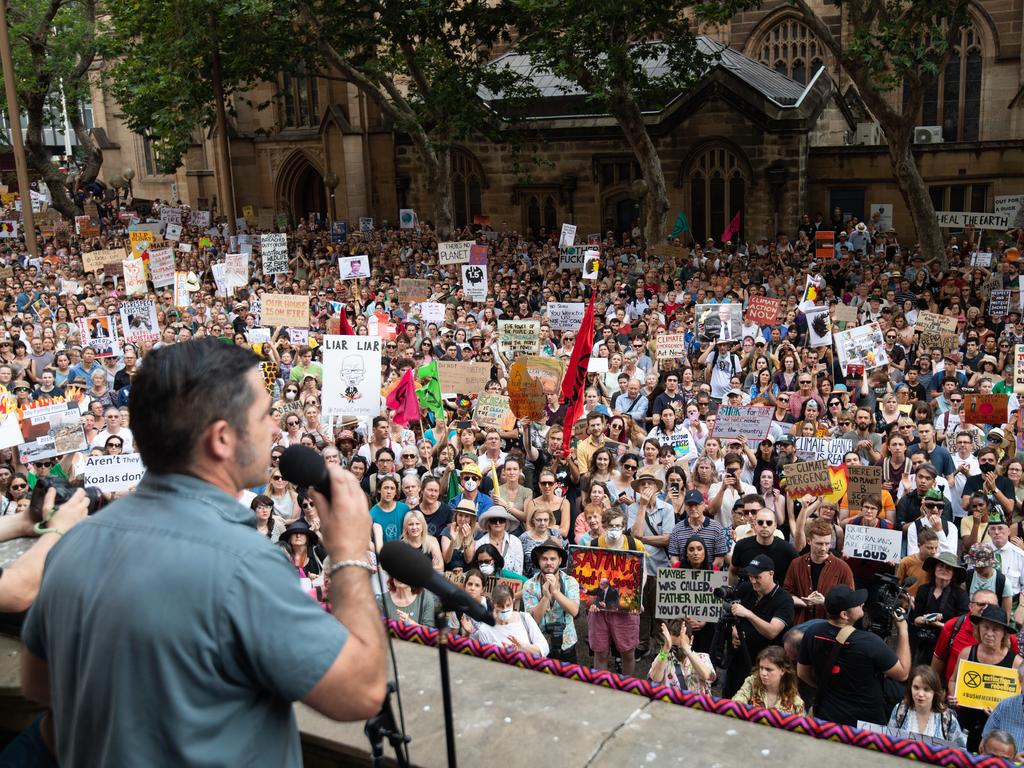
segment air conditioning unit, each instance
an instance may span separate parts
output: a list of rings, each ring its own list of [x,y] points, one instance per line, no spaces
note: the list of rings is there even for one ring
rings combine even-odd
[[[882,143],[882,136],[879,124],[875,122],[863,122],[857,124],[856,129],[855,144],[860,145],[876,145]]]
[[[914,130],[914,144],[928,144],[943,143],[942,126],[917,126]]]

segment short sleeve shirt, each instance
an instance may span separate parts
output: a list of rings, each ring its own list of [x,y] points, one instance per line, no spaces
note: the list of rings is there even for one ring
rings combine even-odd
[[[543,629],[546,624],[560,624],[564,627],[563,631],[562,650],[574,647],[578,639],[573,617],[565,612],[561,605],[552,600],[551,608],[544,613],[539,625]],[[525,612],[531,613],[541,601],[541,589],[539,580],[535,577],[526,581],[523,585],[523,608]],[[578,603],[580,599],[580,588],[576,579],[559,571],[562,591],[566,598]]]

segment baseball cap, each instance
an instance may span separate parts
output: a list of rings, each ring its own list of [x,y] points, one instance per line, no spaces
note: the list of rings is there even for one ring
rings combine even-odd
[[[684,497],[684,504],[699,504],[704,503],[704,496],[700,491],[693,489],[687,491]]]
[[[855,590],[844,584],[839,584],[830,589],[826,596],[824,605],[826,613],[834,614],[865,604],[869,592],[865,589]]]
[[[926,492],[924,496],[924,500],[929,501],[937,500],[938,501],[944,501],[944,496],[942,492],[937,488],[931,488]]]
[[[775,564],[768,555],[759,555],[753,558],[747,566],[742,569],[743,576],[755,576],[765,572],[775,570]]]

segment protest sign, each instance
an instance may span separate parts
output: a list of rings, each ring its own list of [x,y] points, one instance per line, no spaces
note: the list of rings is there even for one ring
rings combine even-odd
[[[125,341],[129,343],[138,343],[146,341],[158,341],[160,337],[160,330],[155,302],[149,300],[121,301],[119,308]]]
[[[115,318],[108,316],[91,316],[86,318],[80,318],[78,322],[83,346],[89,345],[95,352],[97,357],[106,357],[120,355],[120,350],[117,337]],[[86,383],[91,387],[91,381]]]
[[[562,373],[559,362],[553,358],[546,358],[538,356],[519,357],[511,366],[508,389],[510,405],[516,417],[545,423],[547,416],[545,410],[546,403],[545,383],[549,392],[558,392]],[[548,371],[542,371],[539,367],[549,364],[554,364]]]
[[[487,245],[473,244],[470,249],[469,262],[471,264],[486,265],[488,262],[489,249]]]
[[[1006,394],[984,394],[973,393],[964,395],[964,411],[963,422],[969,424],[1003,425],[1007,423],[1008,417],[1008,399]]]
[[[832,492],[832,485],[828,462],[822,458],[821,460],[807,461],[784,465],[784,474],[786,482],[786,492],[789,497],[796,497],[807,495],[820,496]]]
[[[83,215],[74,217],[76,232],[80,237],[98,237],[100,234],[100,226],[98,218],[94,218],[88,215]]]
[[[175,271],[173,285],[173,302],[176,307],[187,307],[191,305],[191,301],[188,288],[188,272]]]
[[[262,270],[264,275],[274,275],[288,272],[288,254],[287,233],[265,233],[260,236],[260,241],[262,257]]]
[[[206,210],[194,210],[190,212],[188,221],[190,226],[201,228],[210,227],[210,211]]]
[[[465,297],[471,301],[483,303],[487,298],[488,282],[487,265],[464,264],[461,266],[462,280],[462,285]]]
[[[166,248],[149,251],[149,267],[151,279],[155,288],[171,287],[175,281],[175,260],[173,248]]]
[[[127,492],[139,484],[146,470],[140,455],[136,453],[129,453],[116,455],[86,456],[83,471],[85,485],[97,487],[104,493]]]
[[[583,271],[582,278],[585,280],[596,280],[600,274],[601,258],[600,251],[591,249],[587,249],[584,253]]]
[[[998,195],[993,198],[993,213],[1007,216],[1011,222],[1014,222],[1018,213],[1024,205],[1024,194],[1018,194],[1014,195]]]
[[[1015,345],[1014,370],[1014,375],[1013,390],[1015,394],[1024,394],[1024,344]]]
[[[849,509],[854,510],[860,510],[865,499],[872,496],[880,496],[882,488],[882,466],[848,466],[847,470],[848,474],[848,487],[847,492]]]
[[[491,365],[487,363],[475,363],[471,362],[438,360],[438,376],[442,393],[451,394],[477,394],[483,392],[491,376]]]
[[[678,359],[686,357],[686,335],[683,333],[658,333],[656,337],[656,357],[658,362],[668,359]]]
[[[517,579],[513,579],[496,576],[483,576],[483,594],[490,598],[495,588],[500,585],[507,587],[511,594],[516,595],[522,594],[523,582]],[[462,571],[458,572],[450,571],[446,571],[444,575],[449,581],[462,587],[464,586],[466,578],[466,573]]]
[[[815,232],[815,257],[819,260],[827,260],[835,257],[835,234],[833,230],[829,229],[827,230],[820,230]]]
[[[269,343],[272,338],[271,329],[267,327],[254,327],[245,331],[246,340],[251,344],[258,344]]]
[[[400,302],[407,304],[427,301],[431,296],[430,281],[426,279],[399,278],[398,285],[398,294]]]
[[[827,306],[815,307],[805,309],[805,314],[808,330],[808,346],[812,348],[823,347],[831,347],[833,343],[832,330],[832,320]]]
[[[887,365],[889,361],[887,352],[884,347],[884,338],[881,328],[877,322],[872,322],[865,325],[841,331],[836,331],[834,335],[837,353],[842,370],[847,376],[851,365],[857,365],[868,371]]]
[[[994,290],[990,293],[989,302],[989,316],[995,318],[1001,318],[1006,316],[1010,313],[1011,294],[1011,290]]]
[[[697,304],[695,310],[696,328],[699,339],[703,342],[725,342],[740,341],[742,333],[742,308],[740,304],[726,303],[717,304]]]
[[[938,224],[941,228],[947,228],[962,229],[969,226],[984,230],[999,230],[1004,231],[1009,229],[1010,221],[1008,216],[999,214],[977,213],[949,211],[935,211]]]
[[[547,312],[550,326],[553,330],[566,331],[577,331],[581,327],[585,311],[585,304],[581,302],[547,302]]]
[[[123,272],[125,283],[125,291],[127,295],[145,294],[147,290],[147,283],[145,275],[145,263],[140,259],[128,259],[122,261]]]
[[[57,402],[28,406],[22,410],[20,425],[23,441],[19,448],[19,457],[23,463],[40,461],[69,453],[87,450],[88,445],[81,422],[81,414],[77,407],[62,400]]]
[[[539,353],[540,338],[540,320],[505,320],[499,319],[497,323],[498,329],[499,351],[510,360],[521,354],[531,355]]]
[[[422,319],[424,323],[435,323],[439,325],[445,322],[446,305],[439,302],[422,302],[420,305],[420,311]]]
[[[570,574],[580,583],[580,609],[587,612],[592,604],[600,610],[637,613],[642,610],[642,599],[644,568],[644,553],[630,550],[615,550],[602,548],[569,546]]]
[[[835,305],[833,317],[834,322],[840,322],[844,323],[844,329],[849,324],[857,324],[859,317],[859,311],[858,307],[840,303]]]
[[[572,245],[559,248],[559,269],[564,270],[573,270],[582,271],[584,262],[584,254],[587,248],[582,245],[579,246]]]
[[[746,319],[748,323],[760,326],[772,326],[776,324],[782,303],[781,299],[777,298],[762,296],[751,296],[746,312]]]
[[[294,345],[303,346],[309,344],[309,332],[308,328],[288,328],[289,341]]]
[[[749,445],[753,447],[767,436],[771,426],[774,408],[765,406],[736,406],[722,404],[718,410],[712,435],[722,441],[746,436]]]
[[[1017,671],[1011,668],[1000,667],[962,659],[958,666],[955,690],[958,706],[979,709],[990,709],[1003,700],[1015,695],[1019,692]]]
[[[559,248],[564,248],[572,246],[575,244],[575,239],[577,226],[573,224],[563,223],[561,229],[559,243]]]
[[[886,529],[879,527],[870,527],[859,525],[847,525],[845,531],[843,556],[886,563],[899,562],[903,535],[900,529]]]
[[[509,397],[488,393],[479,393],[474,414],[474,418],[478,425],[484,428],[507,429],[511,426],[509,422],[510,418],[514,419],[511,412]]]
[[[160,210],[159,220],[166,224],[180,225],[182,221],[182,212],[180,208],[174,208],[163,206]]]
[[[263,293],[262,298],[262,312],[261,319],[264,324],[270,326],[301,327],[309,327],[309,296],[304,294],[295,295],[287,294]]]
[[[347,257],[339,257],[338,261],[339,279],[343,281],[352,280],[363,278],[369,278],[371,274],[368,255],[363,254]]]
[[[373,217],[359,217],[358,224],[359,230],[363,235],[367,235],[373,233],[375,226]]]
[[[182,225],[170,223],[166,225],[164,236],[167,241],[176,242],[180,240]]]
[[[831,467],[843,464],[844,455],[853,450],[853,440],[842,438],[831,439],[804,437],[796,437],[796,457],[802,461],[825,459]]]
[[[103,269],[108,264],[121,262],[125,257],[125,251],[119,248],[117,249],[97,250],[82,254],[83,272],[95,272]]]
[[[16,239],[18,236],[18,231],[19,225],[17,221],[0,221],[0,238],[5,239]]]
[[[355,416],[366,424],[381,412],[381,351],[383,344],[380,337],[336,336],[323,336],[323,414],[330,417]]]
[[[468,263],[470,255],[470,250],[474,243],[471,241],[450,241],[448,242],[438,242],[438,261],[439,265],[444,265],[463,264]]]
[[[723,610],[722,601],[714,596],[713,591],[728,584],[728,573],[723,571],[665,568],[658,568],[656,580],[656,599],[655,618],[666,620],[689,618],[706,622],[717,623]]]
[[[676,262],[689,257],[689,249],[684,246],[677,246],[665,243],[653,245],[648,248],[648,254]],[[588,236],[588,243],[596,245],[600,244],[600,235],[596,235],[596,241],[589,240],[593,236]]]
[[[607,357],[588,357],[587,372],[590,373],[606,373],[609,369],[609,361]]]

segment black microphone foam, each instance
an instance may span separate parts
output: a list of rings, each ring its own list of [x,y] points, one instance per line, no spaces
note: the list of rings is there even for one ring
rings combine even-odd
[[[918,580],[916,576],[911,575],[906,577],[901,585],[904,589],[914,585]]]
[[[314,488],[327,497],[331,498],[330,487],[330,481],[325,462],[319,453],[312,449],[302,445],[292,445],[287,448],[280,457],[278,466],[282,476],[289,482],[300,487],[310,487]]]
[[[425,588],[434,573],[431,560],[420,551],[401,541],[390,541],[383,544],[379,553],[379,561],[386,572],[411,587],[418,588]]]

